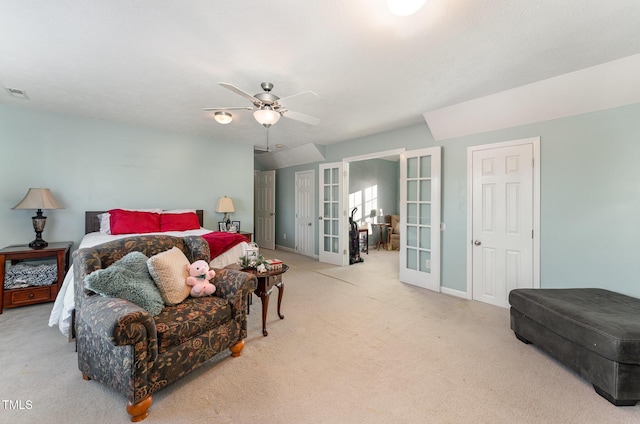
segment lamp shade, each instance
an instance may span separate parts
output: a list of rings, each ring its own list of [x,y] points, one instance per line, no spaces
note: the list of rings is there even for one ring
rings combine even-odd
[[[223,111],[218,111],[214,113],[214,118],[218,123],[223,124],[227,124],[232,122],[232,116],[230,113]]]
[[[262,109],[259,109],[254,112],[254,117],[262,126],[268,127],[278,122],[280,118],[280,114],[267,106]]]
[[[61,209],[65,208],[57,202],[48,188],[29,188],[28,192],[22,200],[11,209]]]
[[[215,212],[220,213],[231,213],[235,212],[235,208],[233,203],[232,198],[225,196],[224,197],[220,197],[217,201]]]

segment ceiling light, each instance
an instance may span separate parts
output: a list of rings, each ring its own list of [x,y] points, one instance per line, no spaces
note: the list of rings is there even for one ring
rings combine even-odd
[[[390,11],[394,14],[398,16],[407,16],[417,12],[421,7],[425,4],[426,0],[387,0],[387,6]]]
[[[254,117],[258,123],[268,128],[270,126],[278,122],[280,118],[280,113],[279,113],[268,106],[265,106],[264,108],[256,110],[254,113]]]
[[[222,111],[218,111],[214,113],[214,118],[218,123],[223,124],[227,124],[231,122],[232,122],[232,116],[230,113]]]

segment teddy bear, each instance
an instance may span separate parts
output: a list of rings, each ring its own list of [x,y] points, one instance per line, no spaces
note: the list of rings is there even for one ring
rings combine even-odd
[[[215,271],[209,269],[209,264],[203,260],[199,260],[187,265],[187,270],[189,274],[185,283],[189,286],[192,286],[190,293],[191,297],[199,297],[213,294],[216,290],[216,286],[209,282],[215,275]]]

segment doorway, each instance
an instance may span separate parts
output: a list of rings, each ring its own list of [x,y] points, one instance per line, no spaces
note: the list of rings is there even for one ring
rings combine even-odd
[[[473,299],[498,306],[508,307],[508,293],[515,288],[540,288],[539,272],[540,196],[540,139],[538,137],[499,143],[469,147],[467,153],[468,194],[467,223],[468,246],[467,255],[467,295]]]

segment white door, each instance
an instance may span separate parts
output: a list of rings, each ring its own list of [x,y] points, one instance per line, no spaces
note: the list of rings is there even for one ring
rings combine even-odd
[[[313,207],[314,203],[313,195],[314,191],[314,171],[295,172],[295,218],[296,222],[295,239],[295,248],[297,252],[309,256],[314,256],[314,236],[315,232]]]
[[[255,241],[259,247],[272,250],[275,249],[275,170],[263,171],[257,173],[256,192],[255,200],[256,206],[256,228]]]
[[[410,151],[401,154],[400,171],[400,281],[436,291],[440,291],[440,226],[441,192],[441,146]]]
[[[319,170],[319,261],[339,265],[346,265],[345,260],[347,256],[344,250],[344,244],[341,236],[343,233],[343,213],[343,189],[344,185],[343,162],[336,163],[320,164]]]
[[[508,293],[515,288],[534,288],[534,143],[527,142],[523,144],[501,143],[498,147],[489,145],[470,148],[472,181],[471,210],[472,225],[470,243],[472,266],[472,299],[508,308]]]

